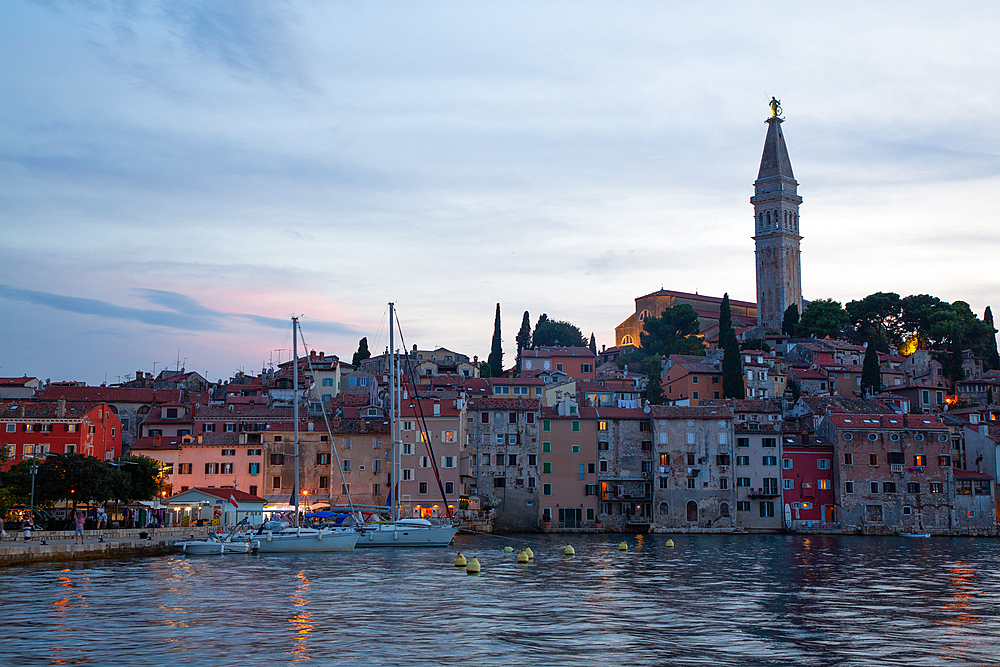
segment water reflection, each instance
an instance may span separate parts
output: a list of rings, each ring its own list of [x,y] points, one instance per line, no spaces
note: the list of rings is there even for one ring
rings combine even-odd
[[[306,641],[313,630],[311,612],[305,608],[309,604],[305,596],[310,591],[309,581],[303,570],[296,574],[298,585],[291,597],[297,613],[289,620],[296,632],[296,642],[291,652],[296,656],[293,661],[302,661],[309,660],[310,656],[306,649]]]

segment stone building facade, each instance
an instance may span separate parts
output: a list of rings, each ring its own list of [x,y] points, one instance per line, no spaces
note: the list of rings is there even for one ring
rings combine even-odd
[[[597,437],[597,485],[601,501],[599,516],[600,522],[606,529],[621,532],[629,530],[645,530],[653,521],[652,505],[653,467],[653,435],[650,417],[641,408],[629,409],[605,407],[594,409]]]
[[[654,529],[732,529],[735,525],[733,479],[733,414],[724,407],[693,407],[651,406],[655,456],[657,457],[656,480],[653,491]]]

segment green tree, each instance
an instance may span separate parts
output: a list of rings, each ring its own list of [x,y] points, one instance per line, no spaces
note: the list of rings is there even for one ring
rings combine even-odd
[[[596,339],[593,331],[590,338],[589,347],[596,357],[597,352]]]
[[[723,343],[724,355],[722,364],[723,376],[723,398],[745,398],[745,386],[743,378],[743,372],[742,361],[737,340],[734,334],[725,336]]]
[[[126,495],[116,498],[127,502],[135,500],[151,500],[159,494],[162,480],[161,467],[159,462],[148,457],[139,455],[120,459],[119,469],[125,481],[123,486],[126,491]]]
[[[898,294],[878,292],[862,299],[848,302],[845,309],[854,327],[856,340],[877,340],[879,349],[886,352],[889,346],[898,347],[903,341],[905,331],[902,300]]]
[[[640,335],[643,357],[658,354],[667,359],[672,354],[704,354],[704,342],[699,336],[698,315],[690,305],[682,304],[664,310],[660,316],[649,316],[643,322],[643,331]]]
[[[535,347],[561,346],[574,347],[585,347],[588,343],[581,331],[577,326],[569,322],[549,319],[547,315],[543,313],[536,324],[532,337],[532,342]]]
[[[850,318],[839,302],[831,299],[819,299],[809,303],[801,315],[797,335],[801,337],[815,336],[817,338],[835,337],[839,334],[841,327],[849,323]]]
[[[789,305],[784,314],[782,324],[782,334],[789,336],[796,336],[796,330],[799,320],[799,309],[797,303]]]
[[[992,313],[991,308],[987,306],[984,314],[983,323],[994,332],[985,340],[985,346],[987,350],[987,355],[984,359],[984,366],[985,370],[1000,370],[1000,354],[996,342],[996,330]]]
[[[517,356],[515,374],[520,378],[521,370],[521,366],[522,352],[526,349],[530,349],[532,344],[532,335],[529,314],[526,310],[523,315],[521,326],[516,338],[517,350]]]
[[[495,326],[492,341],[490,354],[487,361],[491,370],[492,377],[500,377],[503,373],[503,361],[502,363],[503,354],[501,334],[501,321],[500,304],[496,303]]]
[[[485,378],[492,377],[492,370],[489,363],[485,361],[479,363],[478,369],[480,377]]]
[[[663,403],[664,398],[662,382],[662,356],[658,354],[648,357],[643,366],[643,371],[648,375],[647,392],[647,399],[651,405],[658,405]]]
[[[949,352],[941,356],[941,360],[945,376],[954,382],[964,380],[963,357],[962,351],[963,349],[960,331],[954,330],[950,336],[950,341]]]
[[[730,300],[727,292],[726,292],[720,305],[719,327],[720,343],[721,344],[723,332],[732,330],[731,307]]]
[[[867,346],[863,363],[861,383],[861,391],[862,395],[875,395],[881,391],[881,382],[880,369],[877,350],[872,340]]]
[[[903,329],[907,338],[917,337],[919,349],[929,349],[929,334],[931,327],[932,315],[943,305],[947,306],[939,298],[925,294],[905,296],[901,301]]]
[[[359,342],[358,350],[354,354],[352,360],[352,364],[356,369],[362,360],[369,359],[371,356],[368,346],[367,337],[363,337]]]
[[[35,483],[35,493],[36,503],[45,506],[68,500],[75,507],[77,503],[94,501],[103,503],[113,499],[114,492],[120,483],[116,478],[120,473],[103,461],[94,457],[75,454],[55,454],[47,457],[43,463],[39,465]]]

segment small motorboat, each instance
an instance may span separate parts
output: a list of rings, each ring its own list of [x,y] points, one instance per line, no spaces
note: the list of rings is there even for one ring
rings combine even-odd
[[[175,542],[174,546],[184,553],[194,555],[214,555],[238,553],[243,554],[249,553],[254,550],[255,544],[245,539],[241,540],[235,539],[236,528],[223,538],[211,532],[205,539]]]
[[[918,538],[928,538],[931,536],[930,533],[921,533],[905,532],[901,532],[897,535],[901,537]]]

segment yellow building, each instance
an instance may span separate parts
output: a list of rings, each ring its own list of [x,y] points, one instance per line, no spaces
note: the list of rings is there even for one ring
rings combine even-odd
[[[643,330],[643,321],[648,317],[661,315],[663,311],[676,305],[688,304],[698,313],[699,329],[703,334],[717,326],[722,298],[661,289],[657,291],[635,299],[635,312],[616,328],[616,346],[630,345],[641,346],[640,334]],[[734,327],[756,325],[757,307],[755,303],[730,299],[730,304]]]

